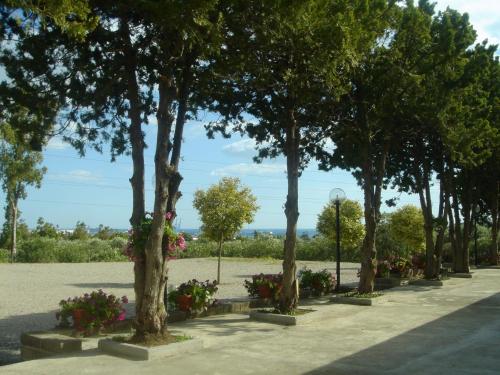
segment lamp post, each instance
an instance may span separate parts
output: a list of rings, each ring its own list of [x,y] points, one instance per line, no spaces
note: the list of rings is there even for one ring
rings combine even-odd
[[[336,286],[336,291],[339,291],[340,285],[340,260],[341,256],[340,253],[340,204],[346,197],[345,193],[342,189],[336,188],[330,191],[329,197],[330,201],[334,201],[336,209],[336,277],[337,281]]]
[[[479,262],[478,261],[477,238],[478,240],[477,225],[478,217],[480,210],[480,209],[479,205],[476,204],[474,208],[474,256],[475,266],[477,267]]]

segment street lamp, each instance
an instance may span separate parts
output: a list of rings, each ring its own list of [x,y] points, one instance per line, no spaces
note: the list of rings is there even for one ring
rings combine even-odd
[[[478,260],[477,241],[478,234],[477,231],[477,224],[478,218],[480,211],[480,206],[477,204],[476,203],[474,210],[474,249],[475,265],[477,268],[478,264]]]
[[[336,287],[336,291],[339,291],[340,285],[340,225],[340,205],[343,200],[345,200],[346,196],[345,192],[339,188],[335,188],[330,191],[329,197],[330,201],[334,201],[336,209],[336,276],[337,280]]]

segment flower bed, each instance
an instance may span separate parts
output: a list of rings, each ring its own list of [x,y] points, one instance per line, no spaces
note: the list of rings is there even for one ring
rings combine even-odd
[[[313,272],[313,271],[305,267],[298,272],[299,287],[301,290],[301,295],[303,291],[309,291],[313,295],[318,296],[330,293],[334,290],[336,285],[336,281],[335,276],[326,269],[317,272]]]
[[[281,273],[277,274],[265,274],[253,275],[251,281],[247,280],[244,281],[244,285],[248,292],[249,296],[254,297],[258,297],[264,299],[269,299],[275,301],[279,300],[279,295],[282,288],[283,277]]]
[[[195,313],[207,310],[215,301],[214,296],[218,289],[216,281],[211,282],[209,281],[201,282],[195,279],[194,279],[180,285],[180,286],[168,292],[168,301],[169,309],[174,310],[178,310],[190,313]]]
[[[82,296],[60,301],[60,310],[56,313],[56,317],[60,322],[60,327],[72,327],[76,333],[82,333],[86,336],[98,333],[101,329],[112,326],[116,322],[121,321],[125,319],[125,310],[122,304],[129,303],[126,296],[119,298],[111,294],[107,294],[101,290],[86,293]],[[72,321],[71,326],[69,321],[70,317]]]

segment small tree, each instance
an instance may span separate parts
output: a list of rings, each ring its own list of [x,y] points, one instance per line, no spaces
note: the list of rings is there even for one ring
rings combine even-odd
[[[391,214],[389,220],[390,224],[389,229],[391,236],[396,242],[400,243],[405,250],[408,256],[410,252],[422,252],[424,249],[424,242],[425,238],[424,229],[424,221],[422,211],[418,208],[412,205],[405,205],[398,210]]]
[[[37,221],[37,225],[34,232],[37,236],[57,239],[61,237],[61,234],[59,230],[58,226],[55,225],[51,223],[47,222],[41,217],[39,217]]]
[[[203,224],[201,229],[204,235],[210,239],[218,242],[218,260],[217,283],[221,283],[220,282],[222,247],[224,241],[232,238],[242,229],[243,225],[251,223],[258,208],[255,197],[248,187],[241,186],[239,178],[231,178],[225,177],[219,183],[210,187],[207,191],[200,190],[196,190],[193,205],[199,212],[200,217]]]
[[[80,221],[78,221],[70,237],[71,240],[85,240],[89,238],[89,232],[87,227],[85,223]]]
[[[40,187],[43,176],[46,171],[45,167],[39,167],[42,160],[42,156],[40,152],[31,151],[17,136],[8,123],[3,123],[0,132],[0,181],[6,196],[7,206],[6,213],[10,234],[10,241],[11,259],[15,259],[17,240],[18,201],[27,198],[27,187],[30,186]],[[27,116],[26,112],[17,114],[20,116]]]
[[[340,231],[341,249],[349,251],[353,251],[359,248],[364,237],[364,226],[361,220],[363,216],[363,210],[361,206],[358,202],[351,200],[344,200],[340,206]],[[334,241],[336,240],[336,209],[334,201],[330,201],[323,209],[318,217],[317,228],[318,232],[330,239]]]

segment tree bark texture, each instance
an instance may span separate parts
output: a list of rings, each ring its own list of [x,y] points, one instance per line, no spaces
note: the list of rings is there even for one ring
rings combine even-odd
[[[136,73],[137,65],[137,60],[130,39],[130,31],[127,24],[124,20],[121,25],[121,29],[124,46],[124,52],[126,64],[125,69],[129,107],[128,115],[130,120],[129,134],[132,153],[133,173],[130,181],[132,189],[132,197],[133,201],[132,214],[130,220],[131,225],[134,230],[134,236],[140,236],[138,229],[145,214],[145,202],[144,179],[145,172],[144,165],[144,138],[141,126],[142,122],[141,117],[139,90]],[[136,316],[135,327],[143,327],[142,317],[140,313],[142,309],[144,284],[145,280],[145,259],[140,257],[134,261],[134,283]]]
[[[498,244],[498,228],[499,222],[498,218],[499,214],[499,183],[497,182],[493,193],[490,199],[491,201],[490,205],[491,207],[492,224],[491,233],[491,243],[490,248],[489,261],[491,265],[499,265]]]
[[[11,227],[11,262],[13,263],[15,259],[17,252],[17,228],[18,206],[18,201],[17,197],[12,197],[10,202],[11,206],[11,214],[12,218]]]
[[[387,141],[383,145],[381,152],[377,159],[376,164],[372,161],[374,157],[371,152],[371,147],[369,134],[367,134],[363,158],[364,158],[362,169],[363,182],[364,202],[365,234],[362,247],[361,258],[361,268],[358,289],[360,293],[369,293],[373,292],[374,286],[374,281],[377,269],[376,248],[376,231],[380,216],[381,195],[386,166],[386,162],[389,150],[389,145]]]
[[[300,166],[299,159],[300,130],[294,116],[294,112],[290,110],[290,122],[287,127],[286,132],[287,179],[288,183],[287,199],[285,205],[285,213],[287,221],[286,237],[284,243],[283,278],[283,285],[280,296],[279,307],[280,312],[284,313],[288,313],[296,309],[298,302],[296,272],[296,243],[297,223],[299,215],[298,204],[298,190],[299,168]]]

